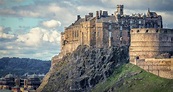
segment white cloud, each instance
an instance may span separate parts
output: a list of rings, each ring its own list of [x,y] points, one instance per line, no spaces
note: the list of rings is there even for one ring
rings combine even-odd
[[[15,38],[13,37],[15,36],[10,34],[4,33],[4,32],[3,28],[4,29],[1,25],[0,27],[0,38],[9,39]]]
[[[43,25],[44,26],[50,28],[54,28],[58,26],[61,26],[61,22],[56,20],[49,20],[51,21],[46,21],[42,23]]]
[[[42,15],[40,13],[31,11],[22,10],[17,13],[16,11],[16,14],[18,14],[22,16],[27,16],[38,17]]]
[[[13,46],[8,46],[5,48],[9,49],[13,49]]]
[[[61,42],[60,41],[60,33],[59,33],[55,30],[51,30],[49,31],[45,29],[37,27],[36,28],[32,28],[29,32],[29,33],[22,35],[20,35],[16,38],[18,38],[17,41],[18,42],[22,42],[26,44],[28,46],[36,46],[40,45],[44,42],[57,43]]]

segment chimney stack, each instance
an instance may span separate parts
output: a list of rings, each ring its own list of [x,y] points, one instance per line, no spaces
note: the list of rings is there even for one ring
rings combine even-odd
[[[99,19],[99,11],[96,11],[96,18]]]
[[[102,17],[102,10],[100,10],[100,17]]]
[[[93,13],[89,13],[89,16],[92,17],[93,17]]]
[[[103,16],[106,17],[108,16],[108,11],[103,11]]]
[[[81,19],[80,15],[77,15],[77,20]]]

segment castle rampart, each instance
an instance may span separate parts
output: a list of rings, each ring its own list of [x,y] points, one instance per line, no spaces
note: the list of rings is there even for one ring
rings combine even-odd
[[[162,59],[148,58],[150,59],[145,59],[141,60],[139,59],[135,60],[135,64],[141,68],[145,70],[158,76],[166,78],[173,79],[173,67],[172,69],[173,65],[173,58]]]
[[[133,29],[130,31],[131,37],[131,41],[130,45],[131,44],[129,49],[130,53],[129,51],[130,57],[130,61],[133,62],[136,57],[139,57],[141,59],[150,58],[154,58],[159,55],[165,53],[172,53],[173,51],[173,30],[169,29],[163,29],[147,28],[141,28],[143,29],[138,28],[137,29]]]

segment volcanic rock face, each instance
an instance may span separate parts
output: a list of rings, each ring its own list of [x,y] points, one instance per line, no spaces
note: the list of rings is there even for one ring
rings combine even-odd
[[[79,46],[74,52],[65,56],[61,59],[57,61],[56,62],[51,68],[51,69],[47,75],[45,77],[41,85],[37,90],[37,91],[42,92],[89,92],[94,86],[100,82],[105,81],[113,72],[113,70],[117,68],[121,65],[128,62],[128,47],[120,47],[100,48],[92,48],[85,46]]]

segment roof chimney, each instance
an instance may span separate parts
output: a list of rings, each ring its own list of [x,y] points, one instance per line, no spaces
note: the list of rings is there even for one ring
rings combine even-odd
[[[96,18],[99,19],[99,11],[96,11]]]
[[[89,13],[89,16],[92,17],[93,17],[93,13]]]
[[[103,16],[106,17],[108,16],[108,12],[107,11],[103,11]]]
[[[77,20],[81,19],[80,15],[77,15]]]
[[[100,10],[100,17],[102,17],[102,10]]]

